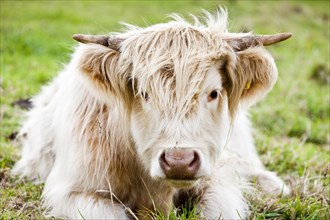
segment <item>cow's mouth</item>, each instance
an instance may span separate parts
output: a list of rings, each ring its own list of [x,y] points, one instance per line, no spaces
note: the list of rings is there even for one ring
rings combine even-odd
[[[166,179],[167,182],[169,182],[169,184],[175,188],[180,189],[185,189],[193,187],[198,181],[198,179]]]

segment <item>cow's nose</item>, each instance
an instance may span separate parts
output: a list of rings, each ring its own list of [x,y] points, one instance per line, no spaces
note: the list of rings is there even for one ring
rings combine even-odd
[[[165,174],[168,179],[178,179],[182,180],[187,179],[194,179],[198,169],[199,169],[200,165],[200,158],[197,152],[193,150],[184,148],[175,148],[171,149],[168,149],[163,152],[160,158],[160,165]]]

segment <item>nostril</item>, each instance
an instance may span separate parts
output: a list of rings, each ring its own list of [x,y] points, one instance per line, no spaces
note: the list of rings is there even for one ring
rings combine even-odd
[[[161,168],[164,170],[170,170],[171,168],[171,167],[166,160],[166,156],[164,151],[161,155],[159,160]]]
[[[196,170],[199,168],[200,164],[200,158],[198,153],[196,152],[194,152],[193,157],[193,159],[189,165],[188,168],[195,171]]]

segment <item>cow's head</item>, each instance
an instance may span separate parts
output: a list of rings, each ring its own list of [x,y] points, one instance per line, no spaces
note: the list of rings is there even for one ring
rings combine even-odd
[[[167,180],[177,187],[191,186],[200,178],[210,175],[213,167],[218,159],[228,139],[230,128],[235,118],[235,113],[241,108],[246,108],[253,104],[262,97],[271,89],[277,78],[277,70],[271,55],[264,49],[263,45],[270,45],[289,38],[291,34],[281,34],[262,36],[247,34],[232,34],[226,32],[226,18],[219,16],[212,20],[210,16],[208,26],[204,27],[200,24],[192,25],[180,19],[169,23],[156,25],[144,29],[134,28],[127,32],[114,37],[104,36],[74,35],[75,40],[91,44],[85,47],[81,62],[80,67],[89,77],[103,97],[114,95],[125,101],[130,113],[131,131],[138,155],[152,177]]]

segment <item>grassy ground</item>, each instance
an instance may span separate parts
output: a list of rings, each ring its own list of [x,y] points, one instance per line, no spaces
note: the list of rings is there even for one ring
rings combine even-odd
[[[293,32],[293,39],[269,48],[276,59],[279,71],[278,83],[268,97],[254,108],[251,115],[256,128],[256,142],[263,161],[268,168],[280,174],[293,189],[293,194],[286,198],[269,198],[266,194],[257,199],[251,198],[252,219],[265,219],[269,218],[286,219],[330,219],[330,177],[329,92],[330,77],[329,68],[329,34],[330,6],[328,1],[232,1],[219,3],[229,8],[231,31],[253,31],[257,33]],[[9,138],[13,131],[17,131],[24,111],[12,105],[15,100],[32,96],[62,68],[62,64],[68,61],[72,46],[76,44],[70,37],[75,33],[106,33],[110,31],[120,31],[119,20],[144,26],[145,24],[165,21],[164,15],[174,12],[183,13],[199,13],[201,8],[214,10],[219,2],[194,0],[196,1],[93,1],[42,1],[1,1],[1,76],[0,80],[1,100],[0,118],[1,122],[0,139],[0,219],[42,219],[42,211],[39,200],[43,185],[34,185],[28,182],[18,182],[8,174],[19,157],[19,144]]]

